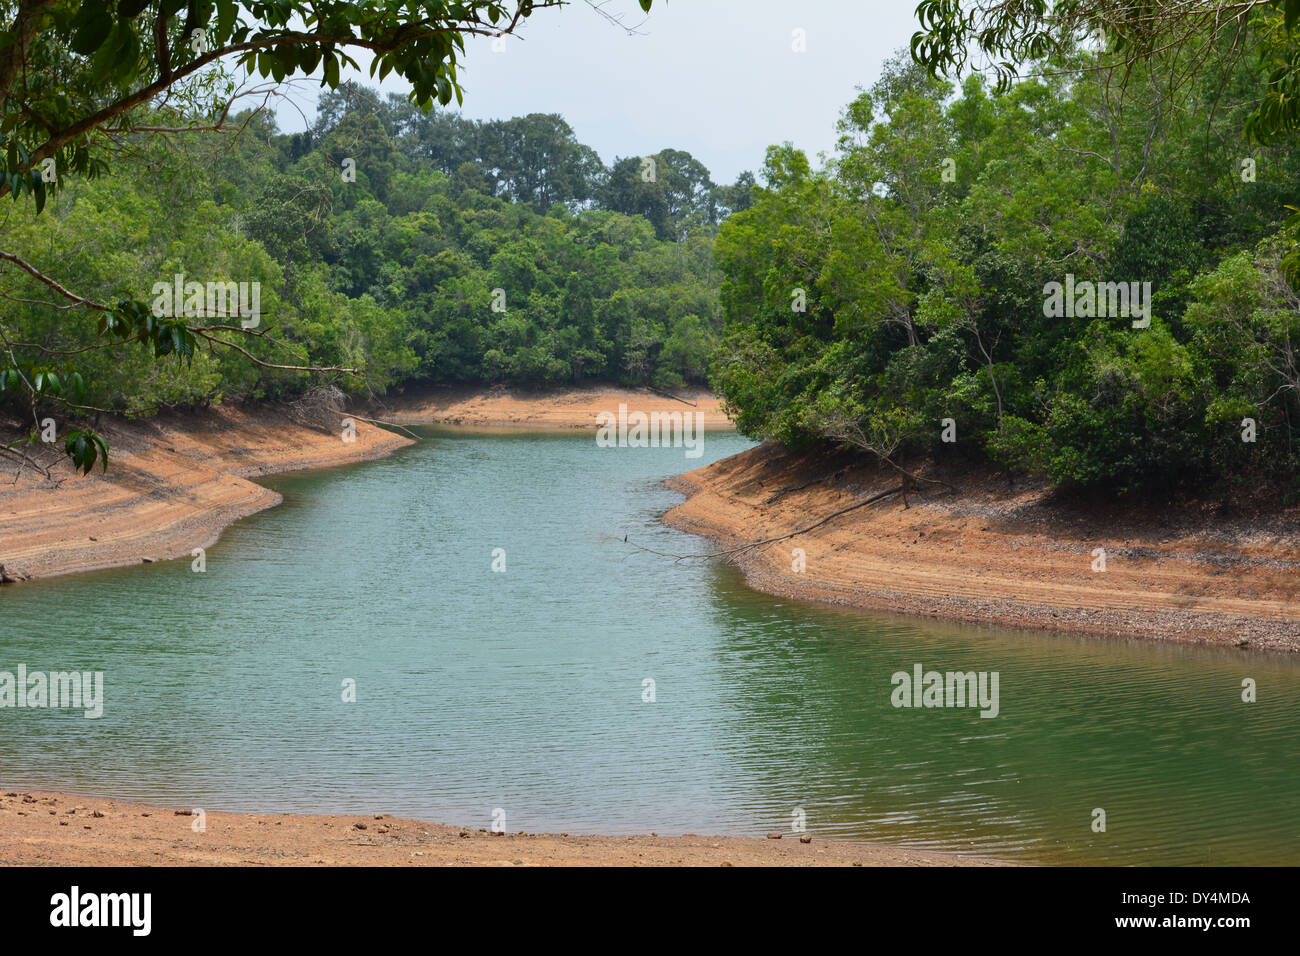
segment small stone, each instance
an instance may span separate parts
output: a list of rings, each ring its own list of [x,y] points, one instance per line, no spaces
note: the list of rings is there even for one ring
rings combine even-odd
[[[471,835],[465,831],[461,831],[458,835],[459,838],[467,838]]]
[[[363,830],[363,831],[367,829],[367,825],[363,823],[355,823],[354,828],[358,830]]]
[[[384,815],[382,814],[375,814],[374,817],[375,820],[380,820],[384,819]]]
[[[68,821],[64,820],[65,821],[59,821],[59,825],[62,826],[66,826],[70,825]]]
[[[179,809],[174,811],[174,815],[181,816],[192,816],[192,811],[188,809]]]
[[[772,840],[778,840],[782,839],[782,834],[778,832],[771,832],[767,834],[767,839]]]
[[[97,818],[102,818],[106,815],[104,813],[98,810],[94,810],[92,813],[92,817]]]
[[[801,844],[810,844],[812,840],[811,834],[805,833],[799,837]]]
[[[719,865],[722,867],[732,867],[735,865],[730,861],[724,861]]]

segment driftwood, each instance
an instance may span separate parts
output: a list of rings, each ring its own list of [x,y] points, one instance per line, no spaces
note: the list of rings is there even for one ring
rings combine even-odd
[[[355,413],[346,413],[345,417],[349,417],[370,423],[399,429],[415,440],[420,440],[420,436],[401,424],[383,420],[365,417]]]
[[[689,401],[664,390],[658,388],[652,385],[645,385],[646,388],[663,396],[683,403],[691,407],[698,407],[697,403]]]
[[[822,477],[816,478],[795,486],[787,486],[776,490],[766,499],[764,503],[771,503],[777,498],[784,494],[795,492],[819,483],[831,481],[843,474],[851,470],[852,466],[846,466],[831,474]]]
[[[804,534],[821,526],[842,515],[901,493],[902,489],[901,485],[873,495],[844,508],[837,510],[813,523],[792,532],[748,543],[734,548],[713,552],[682,555],[658,551],[624,540],[639,551],[679,560],[728,556],[747,550]]]

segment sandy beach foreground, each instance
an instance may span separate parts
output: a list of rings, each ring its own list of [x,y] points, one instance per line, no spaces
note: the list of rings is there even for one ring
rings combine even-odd
[[[981,858],[816,838],[804,845],[797,834],[786,832],[781,838],[638,835],[622,837],[519,833],[497,834],[481,829],[438,825],[374,812],[349,816],[258,815],[205,812],[203,833],[194,830],[193,808],[163,808],[59,793],[0,790],[0,865],[55,866],[226,866],[269,865],[324,866],[354,865],[413,866],[982,866],[1006,864]]]

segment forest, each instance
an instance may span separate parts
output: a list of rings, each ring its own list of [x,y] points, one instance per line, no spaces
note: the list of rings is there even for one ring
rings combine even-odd
[[[357,370],[355,374],[271,369],[251,363],[237,351],[197,348],[189,362],[158,362],[146,351],[94,349],[101,333],[92,322],[72,327],[40,300],[38,280],[27,277],[5,308],[7,338],[69,353],[68,360],[32,363],[30,374],[83,383],[86,405],[134,414],[210,401],[285,397],[323,378],[354,394],[377,395],[405,383],[508,383],[526,386],[570,385],[597,380],[670,388],[703,383],[722,325],[710,242],[720,218],[749,199],[748,185],[716,187],[701,163],[679,150],[619,160],[608,170],[556,114],[479,123],[448,112],[424,113],[403,98],[348,85],[322,95],[317,121],[308,133],[280,134],[266,111],[233,118],[239,134],[183,149],[148,139],[109,176],[73,184],[38,212],[29,203],[11,209],[5,229],[6,247],[25,261],[75,278],[79,295],[113,300],[183,275],[186,281],[259,283],[258,335],[243,348],[269,363]]]
[[[275,81],[325,62],[326,88],[310,129],[286,135],[264,109],[236,111],[213,91],[231,76],[218,62],[185,99],[138,107],[91,152],[68,128],[40,148],[35,107],[55,114],[68,95],[52,85],[9,100],[4,191],[14,198],[0,226],[5,294],[0,399],[39,422],[41,405],[136,415],[213,401],[287,398],[322,380],[362,397],[413,384],[458,383],[551,387],[603,381],[668,389],[707,384],[721,394],[742,433],[795,446],[851,446],[910,474],[916,462],[982,463],[1064,487],[1116,493],[1277,488],[1300,494],[1300,312],[1296,206],[1300,174],[1294,135],[1300,104],[1295,2],[1251,4],[1244,11],[1133,17],[1107,0],[1033,7],[1018,20],[998,4],[926,0],[916,36],[840,114],[837,151],[818,166],[790,143],[770,146],[759,172],[722,186],[684,149],[617,158],[608,168],[558,114],[474,122],[444,108],[456,92],[453,55],[430,36],[439,78],[403,53],[379,58],[413,78],[409,99],[339,81],[329,42],[243,53],[241,65]],[[149,61],[142,26],[104,26],[83,10],[64,24],[69,44],[96,50],[85,92],[175,66]],[[260,293],[256,323],[196,304],[166,315],[146,293],[175,282],[255,283]],[[970,48],[1009,58],[992,70],[961,72]],[[232,50],[250,49],[249,26],[217,21]],[[137,46],[135,67],[101,59],[113,43]],[[159,135],[179,122],[211,122],[213,135]]]
[[[1242,132],[1258,101],[1258,60],[1241,58],[1227,76],[1193,75],[1175,89],[1165,73],[1133,74],[1121,96],[1117,76],[1085,69],[1099,55],[1081,44],[1039,75],[1002,85],[969,75],[957,88],[902,54],[842,112],[837,156],[820,171],[790,145],[769,148],[754,204],[724,222],[714,248],[727,327],[711,373],[743,431],[792,445],[847,444],[908,470],[908,462],[990,463],[1008,473],[1042,476],[1060,488],[1123,494],[1276,488],[1300,493],[1300,301],[1293,286],[1300,159],[1292,134],[1249,143]],[[1150,290],[1149,316],[1141,320],[1095,293],[1107,283]],[[1078,299],[1063,304],[1061,291],[1078,287]]]

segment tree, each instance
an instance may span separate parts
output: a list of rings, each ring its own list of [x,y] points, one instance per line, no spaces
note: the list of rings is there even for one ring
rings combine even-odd
[[[251,92],[270,96],[271,88],[239,90],[222,71],[223,63],[278,83],[321,70],[321,86],[338,89],[342,66],[360,68],[352,54],[370,53],[372,76],[398,75],[411,84],[411,102],[424,110],[463,97],[456,73],[466,36],[509,34],[537,10],[561,5],[559,0],[382,0],[366,4],[337,0],[273,0],[245,3],[228,0],[117,0],[80,4],[69,0],[0,0],[0,38],[0,135],[4,136],[0,196],[30,197],[39,214],[49,196],[75,177],[95,178],[108,172],[108,158],[143,136],[173,136],[225,128],[235,101]],[[83,296],[13,252],[0,249],[0,262],[19,270],[80,314],[97,313],[100,333],[111,343],[141,342],[151,346],[155,355],[191,362],[199,342],[231,349],[268,368],[325,371],[316,366],[266,362],[225,336],[253,331],[222,316],[220,325],[203,327],[180,315],[157,315],[139,299],[126,297],[113,304]],[[0,372],[8,392],[26,392],[35,422],[39,401],[66,401],[63,382],[82,382],[78,372],[52,376],[35,369],[51,350],[35,344],[27,356],[5,335],[5,363]],[[88,432],[67,447],[76,465],[86,471],[103,457],[103,440]],[[646,11],[653,0],[638,0]]]
[[[1168,66],[1169,82],[1166,96],[1202,75],[1228,76],[1241,60],[1255,57],[1268,66],[1258,89],[1254,111],[1245,124],[1245,132],[1264,143],[1300,127],[1300,38],[1294,30],[1300,17],[1300,0],[1203,0],[1193,3],[1135,3],[1127,0],[922,0],[915,11],[921,28],[910,41],[913,59],[935,73],[959,73],[969,65],[973,49],[983,53],[1002,90],[1008,88],[1023,64],[1072,55],[1081,38],[1091,38],[1100,52],[1094,63],[1072,69],[1104,73],[1126,84],[1147,62],[1159,60]]]

